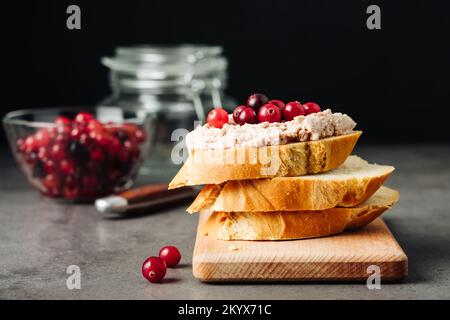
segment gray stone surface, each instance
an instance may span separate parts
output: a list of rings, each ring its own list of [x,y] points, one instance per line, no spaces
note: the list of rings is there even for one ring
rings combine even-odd
[[[3,149],[0,156],[1,171],[0,194],[0,298],[15,299],[252,299],[423,299],[450,298],[450,145],[425,146],[402,145],[388,146],[375,146],[359,147],[357,152],[372,162],[392,164],[398,168],[387,184],[400,190],[402,198],[395,208],[386,214],[385,220],[409,257],[410,276],[402,283],[382,284],[382,290],[368,290],[364,284],[203,284],[192,277],[191,262],[197,218],[184,213],[183,207],[131,219],[102,219],[90,205],[65,205],[42,198],[27,183],[14,164],[7,150]],[[156,254],[161,246],[171,244],[179,247],[183,255],[182,266],[169,271],[166,282],[161,284],[149,284],[140,276],[140,266],[145,257]],[[73,264],[81,267],[81,290],[70,290],[66,289],[66,267]]]

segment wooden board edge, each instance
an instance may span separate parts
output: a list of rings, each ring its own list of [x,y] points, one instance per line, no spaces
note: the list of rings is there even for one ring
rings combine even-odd
[[[247,277],[235,277],[234,275],[243,273],[237,271],[243,267],[246,268],[242,264],[203,262],[198,259],[193,259],[193,276],[202,282],[290,282],[294,281],[303,282],[365,282],[372,273],[367,271],[367,268],[372,265],[380,266],[381,281],[387,282],[404,280],[408,274],[408,263],[407,259],[397,261],[381,262],[352,262],[351,269],[346,262],[322,263],[317,263],[313,264],[307,263],[302,264],[298,262],[294,265],[287,263],[255,263],[251,265],[251,272],[247,272]],[[268,276],[260,277],[257,276],[263,274],[267,275],[267,269],[272,271],[268,274],[281,275],[272,277]],[[291,277],[286,278],[281,270],[287,272],[293,272]],[[325,277],[324,274],[330,274]]]

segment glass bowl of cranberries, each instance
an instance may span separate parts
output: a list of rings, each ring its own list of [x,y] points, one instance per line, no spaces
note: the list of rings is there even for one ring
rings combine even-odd
[[[42,194],[49,197],[79,202],[90,202],[99,197],[123,190],[130,187],[144,158],[148,151],[149,143],[149,116],[136,110],[126,110],[122,108],[108,107],[85,108],[77,107],[66,108],[56,108],[14,111],[7,114],[3,120],[4,125],[12,151],[20,167],[32,185]]]

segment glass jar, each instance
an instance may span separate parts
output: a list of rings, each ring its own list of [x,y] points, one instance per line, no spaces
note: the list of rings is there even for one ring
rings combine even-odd
[[[152,121],[150,130],[153,138],[151,142],[150,153],[140,173],[146,175],[151,175],[152,181],[167,182],[177,173],[180,165],[175,163],[171,160],[172,148],[180,141],[172,141],[171,136],[174,130],[182,128],[192,130],[194,126],[194,121],[204,121],[206,112],[213,107],[222,106],[234,106],[235,102],[231,98],[224,96],[227,78],[227,59],[222,55],[223,49],[217,46],[182,45],[173,47],[146,46],[120,47],[115,50],[115,56],[102,58],[102,63],[110,69],[110,83],[113,93],[99,104],[101,105],[131,107],[144,110],[150,114]]]

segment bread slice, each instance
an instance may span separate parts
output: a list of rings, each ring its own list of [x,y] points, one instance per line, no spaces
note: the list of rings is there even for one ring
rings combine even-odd
[[[344,231],[359,228],[368,224],[398,201],[399,192],[382,186],[373,196],[364,203],[352,208],[335,208],[317,211],[293,211],[261,212],[214,212],[199,229],[200,234],[216,237],[221,240],[287,240],[320,237],[340,233]]]
[[[355,131],[350,134],[313,141],[300,142],[274,146],[258,147],[242,147],[219,150],[194,150],[180,170],[169,184],[169,189],[190,185],[211,184],[219,184],[228,181],[290,176],[298,176],[332,170],[341,165],[352,151],[362,131]]]
[[[366,161],[356,156],[349,156],[342,166],[329,172],[297,177],[278,177],[270,179],[265,179],[238,181],[231,181],[221,185],[208,185],[204,187],[187,211],[191,213],[206,209],[223,212],[250,212],[320,210],[330,209],[338,206],[345,207],[352,207],[364,202],[380,187],[394,170],[393,166],[370,164]]]

